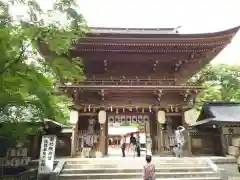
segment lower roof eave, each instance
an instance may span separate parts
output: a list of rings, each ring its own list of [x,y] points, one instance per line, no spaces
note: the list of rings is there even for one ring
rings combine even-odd
[[[211,126],[216,125],[220,126],[229,125],[240,125],[240,120],[238,121],[224,120],[212,118],[208,119],[207,119],[196,122],[193,124],[191,124],[191,127],[207,126]]]

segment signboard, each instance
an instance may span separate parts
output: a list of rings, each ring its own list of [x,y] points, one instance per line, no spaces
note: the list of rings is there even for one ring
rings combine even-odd
[[[39,164],[38,173],[41,174],[47,174],[51,172],[52,172],[53,168],[55,152],[57,136],[53,135],[46,135],[42,136],[41,150],[40,153]]]
[[[149,119],[149,115],[139,115],[135,114],[137,115],[126,115],[108,116],[108,122],[111,124],[118,123],[116,124],[132,123],[138,123],[143,124],[148,122],[150,118]]]
[[[227,133],[227,135],[232,134],[240,134],[240,127],[222,127],[222,133],[226,135]]]

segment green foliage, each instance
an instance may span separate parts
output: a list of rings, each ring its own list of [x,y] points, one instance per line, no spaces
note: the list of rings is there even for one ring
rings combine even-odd
[[[138,130],[144,130],[145,128],[144,124],[136,123],[132,122],[132,123],[125,122],[127,123],[125,123],[121,126],[133,126],[138,128]]]
[[[54,82],[65,80],[80,79],[83,75],[80,59],[71,58],[68,52],[72,45],[80,39],[88,30],[84,19],[81,14],[77,12],[78,4],[73,0],[57,0],[52,3],[52,8],[41,7],[39,2],[43,3],[46,1],[26,0],[9,0],[9,1],[0,1],[0,65],[0,121],[8,122],[10,125],[5,124],[1,129],[1,135],[9,133],[19,139],[21,135],[31,132],[34,128],[30,129],[18,122],[27,121],[31,121],[42,120],[46,118],[65,123],[68,117],[68,108],[71,104],[71,100],[59,92],[54,86]],[[49,56],[43,57],[39,56],[38,47],[40,40],[42,44],[47,44],[50,50]],[[18,17],[11,8],[19,9],[18,8],[25,10],[24,17]],[[61,18],[55,18],[61,13]]]
[[[216,65],[209,65],[206,67],[199,73],[189,80],[188,84],[193,85],[200,85],[205,87],[205,90],[203,91],[198,95],[197,100],[198,104],[200,105],[205,101],[240,101],[240,65],[232,65],[218,64]]]

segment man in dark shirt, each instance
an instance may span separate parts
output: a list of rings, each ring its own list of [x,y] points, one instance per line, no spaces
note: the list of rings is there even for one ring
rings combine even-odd
[[[133,153],[133,157],[135,157],[136,151],[136,143],[137,145],[136,139],[133,135],[133,132],[130,136],[130,146]]]
[[[137,133],[136,138],[136,145],[137,157],[140,157],[141,156],[141,152],[140,154],[141,151],[140,149],[141,147],[140,141],[140,137],[139,133]]]

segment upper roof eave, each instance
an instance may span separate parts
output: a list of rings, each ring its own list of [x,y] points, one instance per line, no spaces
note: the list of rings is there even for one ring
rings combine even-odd
[[[160,37],[167,38],[208,38],[228,35],[233,34],[233,35],[237,33],[240,28],[240,25],[226,30],[215,32],[208,33],[190,34],[184,34],[178,33],[176,28],[147,28],[149,29],[143,28],[112,28],[92,27],[90,28],[91,30],[89,34],[88,33],[88,37],[99,37],[126,38],[130,37],[132,38],[136,37],[137,38],[149,38],[153,37],[162,38]]]

